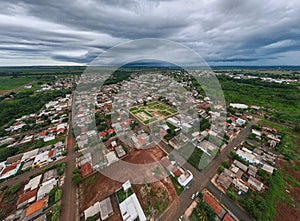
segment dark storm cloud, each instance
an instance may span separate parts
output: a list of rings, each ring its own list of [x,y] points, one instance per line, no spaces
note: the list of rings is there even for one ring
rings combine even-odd
[[[214,64],[293,64],[298,65],[296,55],[300,55],[300,31],[299,27],[300,19],[300,5],[298,0],[268,0],[264,1],[252,0],[247,1],[235,0],[229,0],[183,1],[179,0],[169,1],[145,1],[141,0],[131,1],[116,0],[110,1],[98,1],[94,0],[80,1],[30,1],[13,0],[9,1],[1,1],[0,16],[0,65],[9,65],[10,60],[15,59],[23,65],[28,61],[38,60],[37,64],[50,62],[51,64],[56,62],[74,63],[88,63],[98,55],[117,44],[130,40],[144,38],[163,38],[182,43],[196,51],[208,61]]]

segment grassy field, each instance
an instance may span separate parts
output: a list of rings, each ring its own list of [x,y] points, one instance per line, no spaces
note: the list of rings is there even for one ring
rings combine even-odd
[[[19,77],[15,78],[10,76],[0,76],[0,91],[7,90],[12,90],[16,88],[20,87],[36,80],[36,78],[32,77]]]
[[[273,112],[273,116],[274,120],[283,121],[291,123],[295,123],[300,121],[300,90],[296,86],[286,85],[280,85],[275,83],[271,83],[261,82],[253,80],[236,80],[220,76],[219,80],[222,87],[225,98],[227,102],[236,102],[243,103],[251,105],[256,105],[265,107],[269,109],[278,110]]]

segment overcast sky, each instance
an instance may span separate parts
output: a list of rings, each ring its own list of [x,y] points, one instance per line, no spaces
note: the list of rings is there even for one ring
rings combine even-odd
[[[178,42],[196,51],[211,65],[300,65],[300,0],[202,0],[188,1],[178,0],[148,1],[139,0],[133,1],[119,0],[95,1],[91,0],[71,1],[62,0],[40,1],[29,0],[25,1],[9,0],[5,1],[0,0],[0,66],[23,65],[82,65],[87,64],[102,53],[115,45],[131,40],[145,38],[162,38]]]

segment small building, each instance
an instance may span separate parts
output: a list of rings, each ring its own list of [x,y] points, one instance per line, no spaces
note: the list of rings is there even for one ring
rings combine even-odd
[[[118,157],[121,158],[126,155],[126,153],[122,146],[120,145],[118,146],[116,146],[115,149],[116,152]]]
[[[21,166],[21,164],[20,160],[7,166],[2,169],[0,179],[4,179],[17,174],[17,173]]]
[[[233,181],[233,183],[237,189],[242,191],[246,193],[248,192],[249,188],[247,185],[243,180],[239,178],[235,178]]]
[[[135,193],[133,193],[133,194],[126,198],[123,202],[119,204],[119,209],[120,207],[121,214],[123,221],[132,220],[136,220],[145,221],[147,220],[142,208]]]
[[[243,171],[246,172],[248,167],[244,164],[237,160],[234,160],[233,164],[234,162],[234,166],[235,165]]]
[[[188,170],[185,171],[179,176],[178,181],[181,186],[186,187],[193,179],[193,174]]]
[[[54,178],[57,178],[58,176],[57,171],[58,170],[54,168],[54,169],[46,171],[43,176],[43,180],[42,181],[43,183]]]
[[[218,217],[222,219],[224,216],[226,212],[222,207],[210,194],[206,193],[204,194],[203,195],[203,201],[207,203],[214,211]]]
[[[38,153],[39,151],[38,149],[34,149],[30,151],[24,153],[21,160],[22,162],[26,162],[34,159]]]
[[[18,209],[31,203],[35,201],[36,199],[37,189],[32,190],[28,191],[23,194],[19,196],[17,203],[17,207]]]
[[[261,169],[262,169],[268,173],[271,174],[273,174],[275,168],[272,166],[266,163],[264,163]]]
[[[251,176],[255,177],[258,170],[258,168],[252,165],[249,165],[248,170],[248,174]]]
[[[177,128],[180,127],[181,124],[179,120],[178,120],[173,117],[171,117],[167,119],[167,122]]]
[[[100,214],[101,220],[105,220],[108,219],[112,214],[113,216],[113,210],[111,202],[110,197],[107,198],[103,200],[99,203],[100,210]]]
[[[241,126],[245,124],[246,122],[247,121],[240,118],[239,117],[236,121],[237,125]]]
[[[218,176],[217,180],[216,180],[219,185],[221,185],[226,191],[229,188],[233,180],[233,178],[229,176],[225,175],[223,172]]]
[[[261,191],[263,188],[264,184],[255,178],[251,176],[250,176],[248,180],[248,183],[254,188],[259,191]]]
[[[43,152],[37,155],[34,160],[32,166],[32,168],[39,167],[41,167],[48,164],[49,152],[50,151],[46,151],[44,152]]]
[[[42,175],[39,175],[29,180],[29,182],[25,185],[24,190],[24,192],[31,191],[37,188],[38,188],[39,185],[41,181]]]
[[[234,108],[241,109],[248,109],[248,105],[237,103],[230,103],[230,105],[229,106]]]
[[[116,155],[115,151],[111,151],[106,154],[105,155],[106,160],[108,165],[110,165],[118,161],[119,160],[117,156]]]
[[[57,181],[54,177],[53,179],[47,181],[41,184],[41,185],[37,193],[37,199],[39,200],[43,198],[44,197],[49,194],[49,192],[54,188],[52,187],[57,186]]]
[[[100,212],[100,204],[97,200],[97,202],[85,210],[84,213],[85,220],[90,217],[98,216],[98,215]]]
[[[226,213],[226,214],[223,219],[222,221],[235,221],[235,220],[231,215],[230,217],[229,213]]]
[[[252,131],[252,135],[253,134],[259,137],[261,137],[262,133],[259,131],[255,129],[252,129],[251,133]]]
[[[85,178],[92,174],[93,170],[91,164],[88,162],[86,163],[85,164],[81,166],[80,171],[81,171],[81,175],[84,179]]]
[[[251,153],[249,153],[240,149],[238,150],[236,151],[238,152],[236,152],[238,156],[239,156],[246,161],[250,163],[254,163],[257,162],[255,155],[254,155]]]
[[[48,196],[47,196],[43,198],[34,203],[31,204],[26,210],[26,214],[24,220],[24,221],[28,221],[31,220],[36,217],[42,214],[44,209],[47,207],[48,203]]]

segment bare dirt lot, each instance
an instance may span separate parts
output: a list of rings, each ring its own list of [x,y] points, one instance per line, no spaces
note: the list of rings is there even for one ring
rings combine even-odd
[[[169,177],[159,181],[147,184],[133,184],[132,186],[137,196],[146,215],[152,213],[157,217],[168,207],[174,202],[178,200],[176,192],[170,178]],[[114,207],[114,215],[108,220],[121,220],[121,216],[118,207],[114,193],[117,189],[121,187],[123,183],[112,179],[100,173],[96,173],[82,181],[80,185],[80,213],[96,202],[104,199],[110,196]],[[136,164],[145,164],[159,161],[165,154],[158,146],[144,150],[138,150],[131,152],[128,156],[123,159],[124,161]],[[121,167],[115,172],[120,174],[120,176],[126,177],[130,177],[131,175],[121,173]]]
[[[300,214],[300,186],[291,181],[291,180],[286,179],[284,180],[288,183],[291,190],[289,195],[291,196],[293,201],[294,202],[290,203],[294,205],[290,205],[286,202],[283,202],[278,205],[276,209],[277,213],[276,220],[281,220],[290,221],[299,220]],[[281,163],[280,167],[284,168],[287,174],[288,174],[295,178],[296,182],[300,183],[300,162],[296,162],[291,168],[290,163],[286,162],[281,162]]]
[[[4,189],[0,191],[0,218],[1,220],[8,216],[9,215],[15,212],[17,208],[17,206],[16,204],[19,196],[23,194],[23,190],[25,185],[25,183],[17,184],[16,182],[16,185],[11,186]]]
[[[171,179],[169,177],[160,181],[148,184],[140,185],[133,185],[133,188],[137,196],[142,207],[147,218],[149,221],[151,217],[155,219],[159,217],[172,203],[178,200],[178,198],[176,192],[172,183]]]

